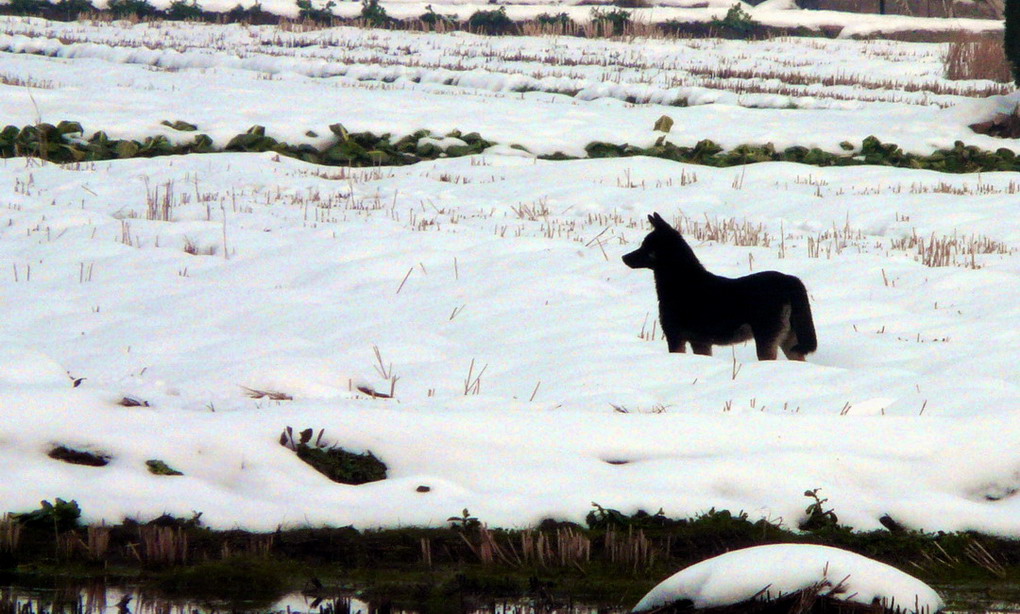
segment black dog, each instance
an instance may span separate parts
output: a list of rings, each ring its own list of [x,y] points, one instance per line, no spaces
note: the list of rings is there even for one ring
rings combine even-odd
[[[660,321],[670,352],[685,352],[685,343],[690,342],[694,354],[711,355],[712,345],[728,345],[754,338],[759,360],[774,360],[780,348],[789,360],[804,360],[805,355],[817,350],[817,341],[806,289],[799,278],[774,271],[767,271],[733,279],[714,275],[704,268],[680,233],[655,213],[647,217],[653,228],[637,250],[623,256],[623,262],[632,268],[649,268],[653,270],[659,305]]]

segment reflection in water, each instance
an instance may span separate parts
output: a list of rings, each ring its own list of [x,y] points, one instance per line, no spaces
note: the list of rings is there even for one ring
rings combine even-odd
[[[937,586],[938,591],[947,601],[947,614],[968,614],[972,613],[993,614],[1020,614],[1020,586],[1001,585],[992,587],[984,586],[958,586]]]
[[[314,598],[297,593],[288,595],[278,601],[270,602],[169,598],[140,588],[108,587],[98,583],[83,587],[65,587],[42,589],[29,589],[14,587],[0,587],[0,614],[217,614],[243,612],[256,612],[298,614],[355,614],[360,611],[364,614],[374,613],[379,610],[348,596],[339,596],[329,599]]]
[[[626,607],[544,601],[451,597],[451,602],[411,608],[393,606],[387,598],[376,602],[364,601],[350,594],[338,594],[327,597],[293,593],[271,602],[168,598],[150,590],[127,587],[109,587],[101,583],[84,586],[79,585],[45,588],[0,587],[0,614],[234,614],[249,613],[272,614],[597,614],[622,614],[630,610]],[[938,588],[949,604],[945,614],[1020,614],[1020,587],[943,587]]]
[[[293,592],[274,602],[239,601],[169,598],[141,588],[109,587],[100,583],[86,586],[33,589],[17,587],[0,587],[0,614],[228,614],[251,613],[295,614],[429,614],[433,612],[468,614],[623,614],[629,608],[598,606],[589,604],[540,602],[525,600],[464,599],[455,597],[449,603],[413,609],[393,606],[387,598],[377,603],[363,601],[351,595],[334,595],[327,598]]]

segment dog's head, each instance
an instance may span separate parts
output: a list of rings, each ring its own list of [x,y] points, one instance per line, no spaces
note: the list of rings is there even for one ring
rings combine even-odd
[[[677,240],[679,233],[655,212],[647,217],[652,226],[652,231],[647,235],[638,249],[623,256],[622,261],[631,268],[654,268],[657,262],[661,261],[669,245]]]

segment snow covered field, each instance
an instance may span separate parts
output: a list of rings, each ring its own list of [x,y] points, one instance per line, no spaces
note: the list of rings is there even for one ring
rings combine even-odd
[[[1016,107],[1015,97],[970,98],[960,94],[987,96],[1001,91],[1001,85],[987,81],[949,81],[942,76],[946,45],[816,39],[781,39],[754,42],[695,39],[627,42],[556,37],[482,37],[460,33],[442,35],[339,28],[298,33],[277,28],[170,23],[127,25],[123,23],[61,24],[32,19],[0,18],[1,82],[0,113],[7,124],[79,120],[89,133],[103,129],[113,138],[142,138],[162,133],[173,141],[190,141],[195,134],[176,132],[160,122],[183,120],[196,125],[220,146],[255,123],[279,140],[320,146],[332,138],[327,126],[340,121],[350,130],[403,135],[424,127],[441,134],[457,129],[503,144],[521,144],[534,153],[584,155],[583,147],[593,139],[648,147],[663,134],[653,131],[654,122],[665,112],[677,121],[668,139],[680,146],[711,138],[726,148],[771,142],[781,149],[795,145],[840,152],[843,140],[858,145],[871,134],[913,153],[926,154],[960,140],[992,151],[1005,145],[1001,140],[974,134],[967,126]],[[654,103],[634,106],[628,100]]]
[[[329,55],[333,48],[260,45],[240,52],[232,41],[266,31],[236,27],[166,25],[165,41],[224,40],[184,48],[130,47],[134,29],[50,25],[49,41],[12,32],[30,21],[2,19],[0,106],[4,123],[74,120],[117,137],[172,133],[160,120],[187,120],[222,142],[256,123],[278,138],[323,142],[334,121],[351,129],[408,134],[418,129],[476,131],[499,144],[483,156],[356,171],[312,166],[270,154],[226,154],[58,166],[17,158],[0,163],[0,339],[0,499],[11,512],[35,509],[40,499],[77,499],[89,521],[199,512],[210,526],[272,529],[279,525],[439,525],[465,508],[491,526],[524,526],[549,516],[580,521],[591,505],[690,516],[715,506],[796,525],[808,503],[803,491],[819,487],[844,524],[873,530],[884,513],[908,527],[1020,535],[1020,386],[1018,173],[958,176],[889,168],[819,168],[776,162],[721,170],[651,159],[539,161],[507,146],[517,142],[536,152],[580,152],[591,139],[651,143],[655,118],[667,113],[678,121],[669,137],[682,145],[708,137],[726,146],[768,141],[836,149],[870,134],[922,153],[961,140],[988,148],[1018,145],[972,134],[965,126],[1008,100],[934,96],[916,100],[868,99],[868,88],[846,88],[847,100],[792,109],[758,108],[716,83],[706,104],[684,108],[628,104],[618,98],[510,91],[493,66],[429,66],[416,84],[398,64],[390,81],[358,80],[357,71],[381,70],[378,62]],[[652,276],[626,268],[618,258],[644,237],[652,210],[681,225],[708,269],[728,276],[775,268],[801,277],[811,293],[820,346],[807,364],[755,361],[753,347],[716,348],[715,356],[669,355],[657,333]],[[640,58],[700,54],[682,45],[552,39],[486,40],[337,29],[316,36],[372,38],[417,59],[446,58],[457,45],[505,45]],[[332,484],[277,443],[284,427],[324,429],[328,440],[353,450],[370,449],[390,466],[390,479],[358,487]],[[813,40],[776,62],[794,63],[815,44],[871,74],[887,69],[922,84],[937,79],[938,45]],[[45,456],[54,443],[102,451],[114,459],[104,468],[75,467]],[[719,65],[758,58],[767,43],[704,43]],[[667,87],[644,69],[616,72],[627,87]],[[186,475],[168,478],[147,473],[147,459],[161,459]],[[291,394],[288,402],[249,398],[244,388]],[[392,400],[366,398],[357,386],[395,393]],[[595,88],[602,76],[579,68],[576,77]],[[466,81],[449,84],[427,76],[445,71]],[[917,241],[949,250],[918,255]],[[54,50],[45,56],[21,53],[33,45]],[[72,41],[74,30],[108,40]],[[117,405],[127,395],[151,406]]]

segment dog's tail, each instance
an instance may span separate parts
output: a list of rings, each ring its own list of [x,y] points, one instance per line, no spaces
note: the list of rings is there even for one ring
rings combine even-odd
[[[790,325],[797,338],[797,344],[792,348],[792,352],[797,352],[803,355],[813,352],[817,350],[817,339],[807,292],[805,287],[799,279],[795,278],[791,288],[790,304],[791,308]]]

